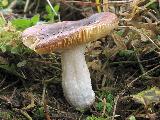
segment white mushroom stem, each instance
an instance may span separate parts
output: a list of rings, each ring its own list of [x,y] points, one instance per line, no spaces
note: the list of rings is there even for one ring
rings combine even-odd
[[[63,69],[62,77],[62,84],[64,95],[69,103],[73,105],[75,107],[81,109],[85,108],[89,106],[94,102],[95,98],[95,94],[93,90],[92,89],[90,74],[85,60],[85,54],[84,56],[85,50],[85,45],[82,45],[62,52],[62,58],[61,56],[62,62],[62,71]]]

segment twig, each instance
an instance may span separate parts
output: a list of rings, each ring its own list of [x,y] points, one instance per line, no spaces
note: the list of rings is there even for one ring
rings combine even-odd
[[[46,94],[45,96],[46,92],[46,84],[44,79],[43,81],[43,86],[42,99],[41,103],[43,106],[45,102],[45,98]]]
[[[109,65],[113,65],[120,64],[137,64],[139,62],[135,61],[117,61],[119,62],[115,62],[109,63]],[[156,60],[158,58],[160,58],[160,56],[152,58],[151,58],[147,60],[138,61],[141,63],[143,63]]]
[[[12,100],[16,92],[16,88],[14,88],[13,92],[10,98]]]
[[[160,66],[160,65],[159,65],[155,67],[141,75],[130,82],[127,86],[127,88],[130,88],[133,84],[133,83],[142,77],[146,75],[159,68]],[[120,93],[123,94],[125,93],[125,89]]]
[[[10,2],[12,3],[6,8],[10,9],[14,8],[16,6],[17,2],[17,0],[13,0],[15,1]]]
[[[0,15],[5,22],[6,22],[6,21],[2,12],[0,12]]]
[[[104,108],[103,106],[102,116],[104,116],[106,111],[106,106],[107,102],[106,104],[106,98],[103,98],[102,103],[103,101],[103,104]]]
[[[95,0],[97,7],[96,5],[98,13],[102,12],[101,11],[100,5],[98,4],[100,4],[100,0]],[[82,2],[84,3],[80,3],[83,4],[87,2]]]
[[[1,92],[10,87],[14,85],[20,81],[18,80],[14,82],[13,83],[8,85],[8,86],[2,88],[0,91]]]
[[[140,69],[143,75],[145,72],[145,71],[138,56],[138,53],[134,45],[132,44],[133,47],[135,52],[136,58],[138,62]]]
[[[114,104],[115,102],[114,106],[112,118],[112,120],[114,120],[116,111],[118,101],[120,96],[118,94],[117,96],[114,100]]]
[[[2,86],[5,81],[6,77],[4,78],[3,79],[0,83],[0,88]]]
[[[37,4],[35,0],[33,1],[35,2],[30,3],[30,5],[28,7],[26,12],[32,9],[34,5],[36,5]]]
[[[30,2],[30,0],[27,0],[24,8],[24,13],[26,13],[28,8],[28,6]]]
[[[119,97],[123,95],[125,94],[123,93],[125,93],[127,88],[130,88],[133,84],[135,82],[142,77],[146,75],[159,68],[160,66],[160,65],[159,65],[155,67],[141,75],[133,80],[128,84],[127,83],[127,87],[124,88],[126,89],[123,89],[119,94],[118,93]],[[128,79],[130,79],[129,77]]]
[[[109,63],[109,65],[113,65],[122,64],[137,64],[137,61],[117,61],[119,62],[115,62]],[[141,62],[142,62],[142,61],[141,60]]]
[[[146,75],[159,68],[160,66],[160,65],[159,65],[155,67],[141,75],[135,79],[130,82],[127,86],[127,88],[123,89],[118,95],[116,98],[114,108],[112,120],[114,120],[115,114],[115,112],[114,112],[116,109],[117,104],[118,100],[120,97],[121,96],[125,93],[126,89],[131,87],[133,84],[135,82],[142,77]],[[127,96],[127,98],[128,98],[128,97]]]
[[[58,16],[58,20],[60,21],[60,15],[58,14],[57,13],[51,4],[49,0],[46,0],[51,8],[55,15]]]
[[[98,3],[98,4],[93,2],[89,2],[75,1],[69,1],[61,0],[61,2],[72,3],[76,3],[80,5],[93,6],[101,6],[107,4],[128,4],[134,1],[132,0],[131,0],[125,1],[127,0],[119,1],[108,1],[108,3],[104,3],[102,4]]]
[[[37,13],[40,3],[40,0],[38,0],[37,3],[35,10],[35,13]]]
[[[103,8],[103,12],[105,12],[109,11],[109,10],[108,6],[109,8],[108,3],[110,1],[106,0],[103,0],[103,5],[104,3]]]
[[[31,116],[28,116],[30,115],[26,112],[22,110],[20,110],[21,114],[23,114],[28,120],[32,120]]]
[[[47,120],[51,120],[48,110],[46,98],[44,101],[44,108],[46,119]]]
[[[43,82],[43,88],[42,99],[41,103],[44,107],[45,115],[46,116],[46,120],[51,120],[47,107],[47,102],[45,98],[46,98],[46,83],[44,79]]]
[[[158,0],[152,0],[145,5],[142,7],[146,8]]]
[[[149,36],[143,33],[139,30],[136,28],[132,26],[129,28],[131,28],[136,31],[140,33],[146,37],[147,39],[148,37],[148,40],[152,42],[155,47],[160,50],[159,46],[156,44],[154,42]]]
[[[69,4],[65,2],[62,2],[63,4],[71,8],[71,9],[75,9],[74,10],[82,12],[83,10],[84,9],[80,9]]]
[[[22,108],[22,110],[27,110],[32,108],[35,107],[35,102],[34,97],[32,93],[28,93],[27,96],[30,97],[31,100],[29,101],[31,101],[30,104],[25,107]]]
[[[119,26],[119,28],[131,28],[129,29],[134,30],[147,38],[148,38],[149,41],[152,42],[155,47],[159,50],[160,50],[160,47],[147,35],[143,33],[138,29],[133,26]]]
[[[13,109],[15,112],[19,112],[29,120],[33,120],[29,114],[25,111],[17,108],[13,108]]]
[[[55,11],[49,0],[46,0],[51,8],[55,15],[58,16],[57,12]]]

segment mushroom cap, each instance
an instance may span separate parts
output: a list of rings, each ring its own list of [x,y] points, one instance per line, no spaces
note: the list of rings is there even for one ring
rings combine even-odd
[[[66,21],[49,24],[46,24],[36,25],[27,29],[23,31],[22,36],[23,42],[26,46],[40,54],[49,53],[56,51],[62,51],[79,45],[84,44],[91,41],[94,41],[103,37],[104,37],[111,32],[114,28],[118,27],[118,19],[116,15],[112,13],[108,12],[103,12],[101,13],[97,13],[87,18],[81,20],[75,21]]]

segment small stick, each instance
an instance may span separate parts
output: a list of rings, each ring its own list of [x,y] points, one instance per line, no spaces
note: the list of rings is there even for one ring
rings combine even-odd
[[[159,68],[160,68],[160,63],[159,65],[146,72],[133,80],[128,84],[127,83],[127,87],[124,87],[126,88],[122,90],[119,94],[119,96],[121,96],[125,93],[126,89],[132,87],[133,83],[135,82],[142,77],[149,74],[150,73],[155,70]]]
[[[99,5],[96,6],[97,8],[98,13],[102,12],[101,11],[101,9]],[[96,2],[96,4],[100,4],[100,1],[99,0],[95,0]]]
[[[58,16],[58,20],[60,21],[60,15],[58,14],[57,13],[51,4],[49,0],[46,0],[51,8],[55,15]]]
[[[46,84],[44,79],[43,82],[43,87],[42,98],[41,103],[43,106],[45,102],[46,92]]]
[[[108,3],[103,3],[103,4],[91,2],[87,2],[77,1],[67,1],[61,0],[61,2],[66,3],[64,2],[69,3],[76,3],[83,6],[101,6],[107,4],[128,4],[132,2],[134,1],[132,0],[125,1],[127,0],[120,1],[108,1]]]
[[[130,82],[127,86],[128,88],[132,86],[133,83],[142,77],[146,75],[159,68],[160,66],[159,64],[158,66],[157,66],[146,72],[141,75]]]
[[[14,2],[10,2],[12,3],[6,8],[10,9],[14,8],[16,6],[17,2],[17,0],[12,1]]]
[[[130,29],[135,31],[139,33],[140,35],[144,35],[147,39],[148,38],[149,41],[152,42],[155,47],[159,50],[160,50],[160,47],[147,35],[141,32],[140,30],[133,26],[119,26],[119,28],[130,28]]]
[[[28,116],[30,115],[26,112],[22,110],[20,110],[21,114],[22,114],[29,120],[34,120],[30,117],[32,116]]]
[[[5,19],[2,12],[0,12],[0,15],[5,22],[7,21]]]
[[[5,81],[5,78],[7,77],[3,78],[3,79],[0,83],[0,87],[2,87],[2,86]]]
[[[8,85],[0,90],[0,92],[1,92],[10,87],[14,85],[20,81],[18,80],[14,82],[13,83]]]
[[[142,73],[143,75],[145,72],[143,65],[142,66],[139,56],[138,58],[138,53],[134,45],[132,43],[133,48],[135,51],[136,58],[137,60]]]
[[[108,3],[110,1],[106,0],[103,0],[103,5],[104,3],[103,8],[103,12],[105,12],[109,11],[108,6],[109,8]]]
[[[40,0],[38,0],[37,3],[35,10],[35,13],[37,13],[40,3]]]
[[[57,12],[55,11],[49,0],[46,0],[51,8],[55,15],[58,16]]]
[[[103,109],[102,116],[104,116],[106,111],[106,106],[107,102],[106,104],[106,97],[105,99],[104,97],[102,101],[104,106]]]
[[[30,0],[27,0],[24,8],[24,13],[26,13],[28,6],[30,2]]]
[[[114,100],[114,104],[115,102],[114,106],[112,118],[111,120],[114,120],[115,115],[117,106],[118,101],[120,96],[118,94],[117,96]]]

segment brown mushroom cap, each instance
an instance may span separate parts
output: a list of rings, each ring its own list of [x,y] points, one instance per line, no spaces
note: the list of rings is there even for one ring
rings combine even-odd
[[[50,53],[54,51],[62,51],[75,46],[82,44],[99,39],[100,38],[104,37],[108,34],[115,28],[118,26],[118,19],[116,15],[112,13],[108,12],[104,12],[102,13],[98,13],[91,16],[87,18],[77,21],[67,21],[50,24],[46,24],[36,25],[27,29],[22,33],[23,43],[28,47],[34,50],[38,53],[41,54],[46,53]]]

